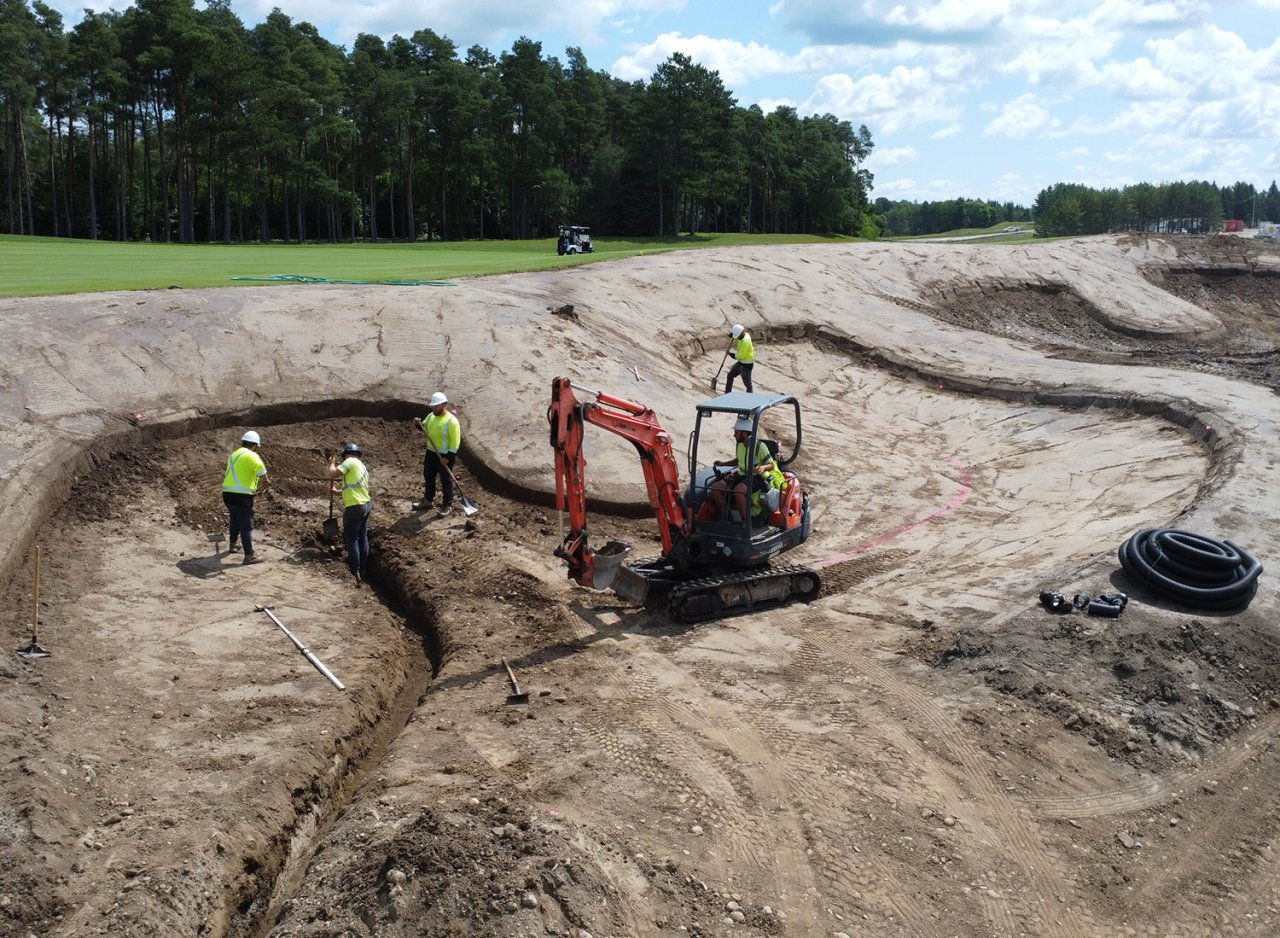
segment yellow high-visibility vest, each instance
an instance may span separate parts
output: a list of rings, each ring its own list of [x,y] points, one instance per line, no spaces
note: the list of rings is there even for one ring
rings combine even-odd
[[[222,488],[222,492],[256,495],[260,480],[267,472],[264,462],[256,452],[246,447],[241,447],[233,452],[228,459]]]
[[[785,480],[784,475],[778,467],[764,442],[758,440],[756,446],[755,466],[758,467],[767,462],[773,462],[774,468],[763,475],[771,487],[780,489]],[[744,475],[748,472],[748,453],[746,443],[737,443],[737,458],[739,471]]]
[[[426,444],[429,450],[444,455],[458,452],[460,445],[460,425],[457,419],[453,414],[446,410],[442,415],[437,416],[433,413],[429,414],[422,422],[422,426],[426,439]]]
[[[344,508],[368,503],[370,499],[368,486],[369,482],[369,473],[360,459],[351,456],[336,467],[342,471],[344,483],[342,493],[343,504]]]
[[[731,341],[735,348],[736,359],[739,363],[746,364],[754,364],[754,345],[751,337],[748,332],[744,332],[740,338]]]

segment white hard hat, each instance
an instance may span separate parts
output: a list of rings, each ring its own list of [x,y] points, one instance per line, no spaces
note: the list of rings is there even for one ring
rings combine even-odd
[[[429,404],[432,408],[447,403],[447,397],[443,392],[437,391],[432,395]]]
[[[242,437],[242,442],[255,445],[260,445],[261,440],[259,434],[255,431],[249,430]]]
[[[739,323],[732,326],[731,333],[731,337],[735,339],[739,338],[743,334],[745,330],[743,325]]]
[[[750,433],[753,429],[753,422],[751,418],[746,416],[740,416],[735,423],[733,427],[733,431],[744,431]]]

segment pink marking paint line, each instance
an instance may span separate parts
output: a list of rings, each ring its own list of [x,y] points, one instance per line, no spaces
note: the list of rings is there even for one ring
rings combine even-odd
[[[961,487],[948,504],[935,510],[922,518],[907,524],[901,528],[864,543],[850,551],[828,557],[811,565],[818,568],[822,568],[851,559],[867,551],[886,543],[931,521],[949,514],[965,502],[972,491],[970,471],[968,467],[962,464],[953,456],[946,456],[946,461],[961,472]]]

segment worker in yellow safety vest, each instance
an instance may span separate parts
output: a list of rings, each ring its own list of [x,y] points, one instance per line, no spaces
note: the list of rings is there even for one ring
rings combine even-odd
[[[369,552],[368,528],[372,507],[369,485],[369,472],[361,459],[362,451],[358,444],[349,441],[342,450],[343,461],[338,464],[336,455],[330,454],[328,470],[334,494],[341,494],[343,505],[343,532],[347,553],[347,564],[357,586],[366,581]]]
[[[256,494],[271,484],[265,464],[259,453],[261,443],[259,433],[251,430],[242,435],[241,444],[228,458],[222,487],[223,499],[230,515],[229,534],[229,552],[237,552],[243,544],[244,565],[259,563],[263,560],[254,553],[252,542],[252,532],[254,521],[254,499]]]
[[[752,372],[755,360],[755,349],[751,336],[742,324],[734,324],[730,332],[731,344],[731,350],[735,356],[735,362],[727,375],[725,393],[732,392],[735,377],[741,375],[746,392],[753,392]]]
[[[413,506],[414,510],[425,510],[431,507],[435,497],[436,483],[439,477],[442,494],[442,501],[438,512],[442,518],[451,512],[454,493],[454,482],[453,467],[456,462],[461,440],[460,424],[456,416],[447,408],[448,400],[444,393],[437,390],[429,401],[430,412],[424,419],[413,417],[413,425],[424,433],[426,450],[423,465],[424,489],[423,499]]]
[[[728,477],[721,477],[710,487],[709,496],[714,506],[717,519],[722,515],[726,494],[732,488],[734,503],[739,519],[747,516],[747,497],[750,492],[753,515],[760,506],[760,496],[780,489],[786,480],[764,441],[757,440],[754,453],[754,460],[749,459],[753,423],[750,417],[742,416],[735,422],[733,430],[736,446],[735,459],[713,461],[715,467],[735,467],[735,473]],[[754,462],[750,484],[746,479],[750,462]]]

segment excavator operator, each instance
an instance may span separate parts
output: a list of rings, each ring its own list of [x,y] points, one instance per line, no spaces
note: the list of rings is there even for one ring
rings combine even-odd
[[[714,517],[722,518],[727,494],[732,489],[737,516],[729,519],[737,522],[747,515],[747,496],[750,491],[753,512],[759,508],[761,494],[780,489],[784,482],[784,476],[771,455],[766,444],[758,440],[756,445],[754,475],[749,486],[744,478],[749,464],[748,449],[753,425],[750,417],[739,417],[733,428],[736,445],[736,455],[735,459],[713,461],[715,467],[735,466],[735,471],[730,475],[718,478],[709,489],[709,499],[714,507]]]

